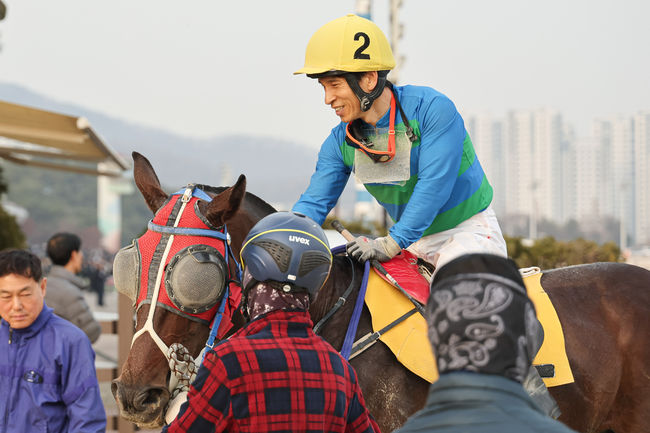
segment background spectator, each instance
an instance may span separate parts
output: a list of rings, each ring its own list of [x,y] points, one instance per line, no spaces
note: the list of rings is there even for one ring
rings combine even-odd
[[[95,320],[91,311],[83,296],[82,289],[87,289],[87,283],[75,275],[81,271],[83,260],[83,253],[81,249],[81,240],[77,235],[69,233],[57,233],[48,240],[46,252],[52,264],[48,274],[48,289],[45,299],[46,304],[54,309],[54,313],[76,325],[85,332],[92,343],[98,339],[101,332],[100,324]]]

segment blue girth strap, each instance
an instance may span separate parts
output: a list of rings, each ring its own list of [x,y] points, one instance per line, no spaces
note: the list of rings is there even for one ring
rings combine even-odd
[[[341,350],[341,354],[347,361],[349,358],[356,334],[357,329],[364,303],[368,280],[370,267],[370,262],[366,261],[364,265],[364,273],[363,278],[350,322],[343,345]]]
[[[353,312],[351,317],[343,344],[340,353],[347,361],[349,359],[352,347],[355,339],[359,321],[363,308],[369,275],[370,267],[370,262],[366,261],[364,265],[364,272],[363,277]],[[345,250],[345,245],[332,248],[332,254],[339,254]]]

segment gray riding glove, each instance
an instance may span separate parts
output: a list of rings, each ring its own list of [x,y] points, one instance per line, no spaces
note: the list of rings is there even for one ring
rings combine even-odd
[[[381,262],[385,262],[390,260],[401,251],[401,247],[397,243],[390,235],[389,235],[375,239],[370,239],[364,236],[357,237],[346,245],[346,247],[348,254],[358,261],[363,262],[375,259]]]

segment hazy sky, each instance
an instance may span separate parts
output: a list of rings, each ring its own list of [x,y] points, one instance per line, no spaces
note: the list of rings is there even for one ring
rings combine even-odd
[[[58,100],[78,104],[130,121],[199,137],[236,133],[270,135],[317,147],[338,120],[324,103],[320,85],[305,77],[291,74],[303,65],[306,43],[314,31],[324,23],[354,10],[355,0],[220,1],[216,0],[4,0],[8,7],[6,20],[0,23],[0,81],[19,84]],[[641,109],[650,109],[650,7],[648,0],[491,0],[405,0],[400,15],[405,28],[399,51],[407,58],[400,74],[400,83],[427,84],[450,96],[462,113],[487,111],[498,117],[513,108],[557,108],[584,135],[589,133],[591,118],[619,113],[629,115]],[[376,22],[388,33],[388,0],[374,0],[373,11]]]

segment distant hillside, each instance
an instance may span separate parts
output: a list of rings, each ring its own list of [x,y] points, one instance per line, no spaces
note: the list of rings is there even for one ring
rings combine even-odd
[[[216,186],[233,183],[241,172],[247,176],[249,190],[269,202],[291,205],[304,189],[315,166],[317,150],[308,146],[273,138],[266,138],[252,129],[249,135],[224,136],[205,139],[190,138],[159,129],[141,126],[82,107],[50,99],[17,85],[0,82],[0,99],[7,101],[76,116],[84,116],[88,118],[92,126],[105,141],[129,160],[131,152],[135,150],[148,157],[157,171],[162,183],[171,189],[176,189],[190,182],[202,183]]]
[[[307,186],[317,160],[317,150],[306,145],[264,136],[257,131],[251,130],[249,135],[244,134],[201,139],[192,138],[155,128],[142,126],[76,105],[51,99],[20,86],[0,82],[0,100],[76,116],[87,117],[95,131],[113,148],[131,162],[131,151],[139,151],[151,161],[165,189],[172,192],[191,182],[216,186],[231,185],[242,172],[247,178],[247,189],[279,209],[288,209],[297,199]],[[56,231],[73,231],[79,233],[88,247],[95,246],[100,239],[96,224],[96,177],[17,165],[0,160],[9,188],[8,199],[29,211],[29,217],[22,225],[30,243],[41,243]],[[151,215],[137,191],[122,198],[123,227],[122,240],[123,245],[141,233]],[[341,198],[344,203],[342,217],[351,216],[355,194],[352,181]]]

